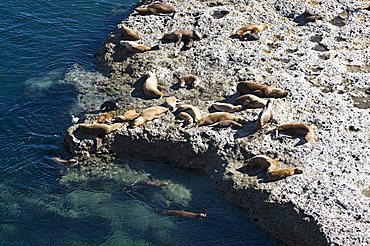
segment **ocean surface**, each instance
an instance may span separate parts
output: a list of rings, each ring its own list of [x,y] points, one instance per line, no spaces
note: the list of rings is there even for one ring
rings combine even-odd
[[[63,136],[70,123],[70,113],[78,114],[85,106],[78,103],[78,93],[73,83],[82,84],[103,78],[94,71],[92,62],[94,53],[107,35],[133,8],[137,1],[131,0],[38,0],[28,1],[1,0],[0,5],[0,147],[0,245],[278,245],[279,243],[256,227],[253,222],[244,216],[243,211],[228,203],[213,189],[211,181],[204,175],[192,171],[173,168],[160,164],[129,159],[119,160],[109,157],[92,159],[77,167],[66,167],[51,160],[56,156],[66,156],[63,147]],[[164,215],[159,212],[166,209],[186,210],[207,213],[206,219],[186,219]],[[141,181],[151,179],[161,181],[163,186],[157,187],[146,185]]]

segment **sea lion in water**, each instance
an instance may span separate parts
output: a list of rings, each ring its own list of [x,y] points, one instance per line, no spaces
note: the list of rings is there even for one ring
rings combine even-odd
[[[273,114],[272,110],[274,102],[272,99],[269,99],[267,102],[267,103],[263,109],[260,113],[259,115],[255,126],[255,130],[257,131],[263,128],[263,126],[267,124],[267,123],[273,119]]]
[[[208,126],[216,123],[219,122],[230,120],[234,121],[241,124],[245,123],[245,119],[244,119],[241,117],[230,113],[224,112],[215,112],[217,113],[212,113],[205,116],[199,120],[197,121],[197,125],[200,126]]]
[[[237,93],[242,95],[247,94],[252,94],[259,97],[264,98],[282,98],[287,96],[288,95],[288,91],[278,88],[270,86],[260,84],[252,82],[240,82],[237,86]]]
[[[297,168],[285,168],[279,169],[278,166],[278,161],[277,159],[273,159],[265,155],[257,155],[247,161],[247,163],[246,168],[255,170],[258,173],[266,170],[267,174],[268,181],[276,181],[295,174],[301,174],[304,172],[303,171]]]
[[[178,106],[178,112],[185,112],[189,114],[193,117],[194,121],[197,121],[201,119],[201,113],[198,107],[192,105],[186,104],[182,104]]]
[[[56,162],[61,164],[72,165],[76,165],[78,164],[78,160],[73,158],[66,160],[59,157],[53,157],[52,160]]]
[[[180,45],[181,41],[186,42],[188,42],[187,48],[191,48],[193,41],[197,41],[202,39],[203,35],[201,34],[197,31],[193,29],[186,29],[184,30],[178,30],[174,32],[167,34],[164,35],[162,39],[162,40],[175,42],[177,44],[175,45]]]
[[[189,218],[205,218],[207,214],[203,213],[197,213],[185,211],[177,210],[164,210],[160,212],[163,214],[172,215],[180,217]]]
[[[143,90],[145,95],[149,97],[155,98],[159,98],[165,95],[164,94],[159,90],[164,90],[164,87],[159,85],[157,80],[156,75],[154,72],[148,72],[147,77],[143,85]]]
[[[112,118],[112,117],[108,112],[107,114],[106,112],[101,114],[96,118],[95,123],[98,123],[103,124],[106,123],[111,122]]]
[[[100,107],[100,111],[103,112],[107,112],[119,109],[119,106],[117,102],[111,101],[105,101]]]
[[[147,6],[148,7],[135,8],[135,12],[136,11],[140,14],[144,15],[148,15],[153,14],[153,15],[164,14],[174,14],[176,13],[176,9],[172,5],[164,3],[154,3]]]
[[[236,35],[240,38],[242,38],[248,33],[253,34],[251,35],[256,35],[263,31],[264,30],[268,28],[268,24],[263,24],[257,25],[253,24],[255,25],[250,25],[244,26],[240,28],[236,31]]]
[[[78,129],[82,132],[89,134],[100,136],[102,136],[110,133],[122,127],[122,124],[120,123],[115,123],[111,125],[110,125],[95,123],[91,124],[83,123],[81,125],[80,123]]]
[[[115,117],[115,122],[127,122],[132,120],[136,118],[138,115],[135,109],[133,109],[126,111],[123,115],[119,115]]]
[[[198,76],[191,74],[187,74],[182,76],[179,78],[179,87],[182,88],[186,87],[186,85],[190,88],[194,88],[198,86],[200,84],[200,80]]]
[[[281,125],[276,128],[276,135],[277,137],[279,133],[281,133],[292,136],[293,137],[301,137],[307,142],[312,141],[314,138],[314,132],[312,127],[304,123],[288,123],[290,124],[285,124]]]
[[[232,113],[241,111],[246,108],[242,105],[235,105],[227,103],[218,102],[214,102],[212,105],[213,108],[219,111]]]
[[[121,38],[125,40],[133,41],[137,41],[137,40],[141,39],[141,35],[135,32],[131,29],[125,25],[123,24],[119,24],[118,27],[121,32]]]
[[[267,100],[263,99],[251,94],[246,94],[236,98],[233,103],[233,104],[238,105],[242,105],[246,108],[254,109],[257,108],[264,108],[267,103]]]
[[[162,117],[169,109],[165,107],[159,106],[153,106],[155,107],[150,107],[148,108],[143,110],[138,118],[135,119],[132,124],[135,128],[136,127],[143,125],[145,122]]]
[[[142,53],[148,51],[159,50],[159,45],[157,45],[153,46],[153,47],[142,44],[136,43],[138,42],[122,40],[121,39],[120,43],[126,50],[132,53]]]

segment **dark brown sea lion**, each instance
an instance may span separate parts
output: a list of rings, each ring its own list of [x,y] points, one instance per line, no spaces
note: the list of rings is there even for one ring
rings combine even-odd
[[[254,109],[255,108],[264,108],[267,103],[267,100],[260,98],[257,96],[250,94],[246,94],[236,98],[233,103],[233,104],[237,105],[241,105],[245,107],[246,108]]]
[[[224,120],[226,121],[221,121],[214,124],[210,125],[211,127],[220,128],[229,128],[227,127],[235,128],[239,128],[239,129],[243,128],[243,125],[235,121],[231,120]]]
[[[303,139],[307,142],[312,141],[314,138],[314,132],[312,127],[304,123],[291,123],[287,124],[281,125],[276,128],[276,134],[277,136],[280,132],[281,133],[292,136],[293,137],[303,137]]]
[[[288,95],[288,91],[278,88],[270,86],[260,84],[252,82],[240,82],[237,86],[237,92],[242,95],[247,94],[252,94],[262,98],[282,98],[287,96]]]
[[[185,211],[177,210],[164,210],[160,212],[163,214],[172,215],[180,217],[189,218],[205,218],[207,214],[203,213],[197,213]]]
[[[151,4],[146,7],[135,8],[135,12],[136,11],[140,14],[144,15],[148,15],[153,14],[153,15],[164,14],[174,14],[176,13],[176,9],[172,5],[164,3],[154,3],[152,4]]]
[[[202,39],[203,35],[201,34],[197,31],[193,29],[186,29],[184,30],[178,30],[174,32],[167,34],[164,35],[162,39],[162,40],[167,41],[175,42],[177,44],[175,45],[180,45],[181,42],[187,42],[191,43],[190,47],[186,47],[190,49],[193,41],[197,41]]]
[[[212,107],[218,111],[227,112],[232,113],[241,111],[246,108],[242,105],[234,105],[229,103],[215,102],[212,105]]]

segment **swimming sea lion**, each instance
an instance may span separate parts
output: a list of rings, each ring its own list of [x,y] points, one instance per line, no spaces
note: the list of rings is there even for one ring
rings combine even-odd
[[[249,25],[242,27],[236,31],[236,35],[240,38],[243,38],[246,33],[251,33],[249,34],[255,35],[259,33],[268,28],[268,24],[262,24],[258,25]]]
[[[281,133],[292,136],[293,137],[303,137],[306,142],[312,141],[314,138],[314,132],[312,127],[304,123],[291,123],[287,124],[281,125],[276,128],[276,134],[277,136],[280,132]]]
[[[263,109],[260,113],[257,120],[255,127],[255,129],[256,131],[262,129],[264,125],[266,125],[269,121],[273,119],[273,115],[272,110],[274,102],[272,99],[269,99],[267,102],[267,103]]]
[[[174,32],[167,34],[164,35],[162,39],[163,40],[171,41],[176,42],[176,45],[180,45],[181,41],[183,41],[188,42],[192,44],[193,41],[197,41],[201,39],[204,36],[197,31],[192,29],[186,29],[184,30],[178,30]],[[192,46],[188,47],[189,48]]]
[[[278,88],[270,86],[260,84],[252,82],[239,82],[237,86],[237,92],[242,95],[245,94],[252,94],[262,98],[282,98],[287,96],[288,95],[288,91]]]
[[[198,107],[192,105],[186,104],[182,104],[178,106],[178,112],[182,112],[183,111],[191,115],[195,121],[197,121],[201,119],[201,113]]]
[[[82,132],[89,134],[100,136],[102,136],[110,133],[122,127],[122,124],[120,123],[115,123],[111,125],[95,123],[91,124],[84,123],[80,124],[78,129]]]
[[[160,90],[162,90],[165,88],[162,86],[158,85],[158,80],[157,82],[156,74],[153,72],[148,72],[147,78],[143,85],[143,88],[144,94],[150,97],[157,98],[164,96],[164,92],[163,94]]]
[[[178,115],[179,118],[183,120],[184,120],[185,123],[189,125],[189,124],[193,124],[194,121],[193,118],[189,113],[185,112],[180,112]]]
[[[180,217],[189,218],[205,218],[206,216],[206,214],[204,213],[197,213],[185,211],[175,210],[164,210],[160,212],[163,214],[172,215]]]
[[[140,14],[145,15],[154,14],[152,15],[165,14],[175,14],[176,12],[176,10],[172,5],[164,3],[154,3],[147,6],[148,7],[135,8],[135,12],[136,11]]]
[[[142,53],[148,51],[159,50],[159,46],[158,45],[151,47],[146,45],[140,44],[136,42],[132,41],[121,40],[120,43],[122,46],[126,48],[126,50],[127,50],[132,53]]]
[[[239,129],[243,128],[243,125],[235,121],[231,120],[224,120],[226,121],[221,121],[214,124],[210,125],[211,127],[220,128],[229,128],[227,127],[235,128],[239,128]]]
[[[119,106],[116,102],[112,101],[106,101],[100,106],[100,110],[103,112],[106,112],[116,110],[120,107]]]
[[[108,113],[105,113],[107,112],[101,114],[96,118],[95,122],[98,123],[102,124],[110,122],[112,120],[112,116]]]
[[[215,112],[217,113],[212,113],[205,116],[199,120],[197,121],[197,125],[200,126],[208,126],[214,124],[218,122],[230,120],[234,121],[238,123],[243,124],[245,123],[245,119],[244,119],[241,117],[230,113],[224,112]]]
[[[235,105],[227,103],[218,102],[214,102],[212,105],[212,107],[219,111],[233,113],[233,112],[237,112],[241,111],[246,108],[242,105]]]
[[[125,40],[134,41],[141,39],[141,35],[135,32],[131,29],[123,24],[119,24],[118,27],[121,32],[121,38]]]
[[[236,98],[233,103],[233,104],[238,105],[242,105],[246,108],[254,109],[255,108],[264,108],[267,102],[267,100],[263,99],[251,94],[246,94]]]
[[[132,120],[136,118],[138,115],[135,109],[133,109],[126,111],[123,115],[119,115],[115,117],[115,122],[127,122]]]
[[[191,74],[187,74],[182,76],[179,78],[179,86],[180,88],[184,88],[187,84],[189,87],[189,88],[193,88],[197,87],[200,83],[200,80],[198,76]]]
[[[134,120],[132,125],[135,127],[137,127],[143,125],[145,122],[162,117],[169,109],[165,107],[159,106],[153,106],[155,107],[150,107],[142,111],[139,117]]]
[[[72,165],[76,165],[78,164],[78,160],[73,158],[66,160],[59,157],[53,157],[52,160],[56,162],[61,164]]]

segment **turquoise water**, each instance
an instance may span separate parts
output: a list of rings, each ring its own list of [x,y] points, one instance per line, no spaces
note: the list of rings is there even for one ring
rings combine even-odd
[[[185,170],[170,168],[163,165],[132,160],[116,160],[111,158],[93,159],[77,168],[67,168],[50,160],[55,156],[64,155],[62,141],[65,130],[69,125],[71,112],[78,112],[76,88],[69,83],[72,78],[79,83],[99,78],[92,66],[93,54],[109,31],[134,7],[136,1],[98,0],[62,0],[56,1],[48,0],[21,1],[1,0],[0,5],[0,85],[0,245],[275,245],[279,244],[257,228],[244,216],[242,211],[227,203],[213,190],[211,183],[204,175]],[[159,211],[165,209],[181,209],[207,213],[207,218],[192,220],[161,215]],[[139,184],[149,177],[165,182],[161,188]]]

